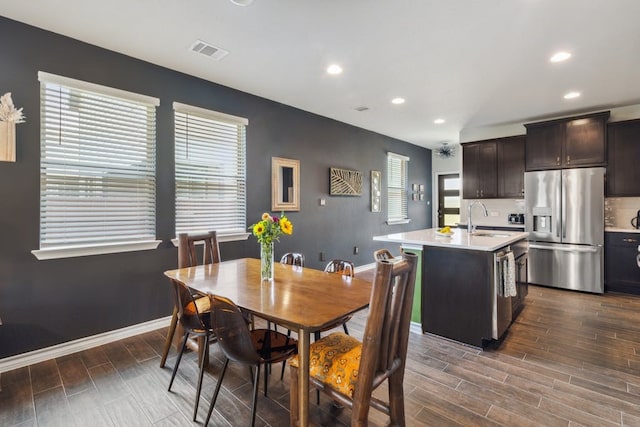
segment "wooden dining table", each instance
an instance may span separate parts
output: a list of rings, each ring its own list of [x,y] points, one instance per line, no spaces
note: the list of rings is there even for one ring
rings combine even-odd
[[[274,265],[274,279],[270,281],[260,281],[260,259],[246,258],[167,271],[164,275],[202,293],[223,296],[232,300],[235,304],[258,317],[298,332],[299,376],[299,390],[290,390],[291,394],[297,392],[299,397],[299,420],[301,426],[309,426],[309,347],[311,334],[333,324],[339,319],[368,307],[371,293],[371,283],[365,280],[298,266],[285,265],[278,263]]]

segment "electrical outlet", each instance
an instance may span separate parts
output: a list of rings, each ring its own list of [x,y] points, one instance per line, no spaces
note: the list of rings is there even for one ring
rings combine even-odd
[[[354,246],[354,255],[357,255],[359,252],[359,248],[356,246]]]
[[[319,257],[320,261],[325,261],[325,254],[322,250],[319,254]]]

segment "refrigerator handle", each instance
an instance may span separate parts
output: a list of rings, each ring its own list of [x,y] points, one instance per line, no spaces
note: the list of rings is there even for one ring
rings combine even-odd
[[[561,216],[562,210],[563,210],[561,206],[561,192],[556,192],[555,197],[556,195],[555,205],[553,213],[554,217],[555,215],[556,229],[556,234],[558,239],[561,239],[561,233],[562,225],[565,225],[562,223]]]
[[[566,239],[566,235],[567,223],[566,225],[567,217],[566,213],[567,207],[567,198],[565,177],[563,173],[561,184],[561,215],[562,235],[562,239]]]

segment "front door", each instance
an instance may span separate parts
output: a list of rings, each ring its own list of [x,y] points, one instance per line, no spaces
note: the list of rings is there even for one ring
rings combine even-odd
[[[445,174],[443,175],[438,175],[438,227],[440,228],[446,226],[455,226],[460,220],[460,181],[459,174]]]

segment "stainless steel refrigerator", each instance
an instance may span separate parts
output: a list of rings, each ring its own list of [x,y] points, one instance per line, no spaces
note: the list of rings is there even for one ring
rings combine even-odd
[[[525,231],[529,232],[529,283],[602,294],[604,290],[604,180],[605,168],[598,167],[530,172],[525,172]]]

